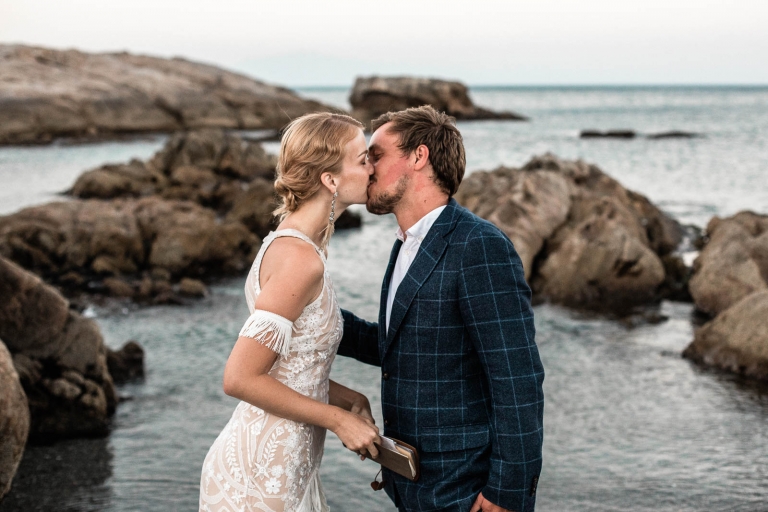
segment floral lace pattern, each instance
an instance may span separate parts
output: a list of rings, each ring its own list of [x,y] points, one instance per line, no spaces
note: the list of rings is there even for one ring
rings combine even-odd
[[[328,510],[320,483],[318,471],[323,452],[326,429],[277,417],[245,402],[241,402],[207,454],[203,467],[200,490],[200,511],[273,511],[324,512]],[[290,352],[287,357],[279,356],[269,374],[295,391],[327,404],[331,365],[342,336],[343,320],[326,266],[322,291],[293,324]],[[314,244],[303,234],[294,230],[282,230],[271,233],[265,238],[247,279],[245,291],[249,309],[253,313],[256,298],[260,292],[259,272],[264,253],[273,240],[282,236],[293,236]],[[315,247],[325,266],[325,255]]]

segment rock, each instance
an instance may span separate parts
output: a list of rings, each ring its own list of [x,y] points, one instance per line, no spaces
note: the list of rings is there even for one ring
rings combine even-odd
[[[30,417],[27,399],[14,366],[12,357],[4,343],[0,340],[0,401],[0,502],[10,489],[12,481],[21,460],[25,448],[30,426]]]
[[[350,96],[350,102],[353,108],[352,116],[369,126],[371,120],[388,111],[396,111],[428,104],[436,109],[461,120],[488,119],[527,120],[524,116],[511,112],[494,112],[474,105],[469,97],[467,88],[463,83],[434,79],[407,77],[389,77],[374,76],[370,77],[357,77]]]
[[[237,198],[245,192],[248,183],[258,177],[273,180],[277,158],[266,153],[260,144],[246,142],[239,136],[214,129],[205,129],[184,133],[177,133],[147,162],[133,160],[127,164],[105,165],[82,174],[68,192],[75,197],[108,199],[120,197],[136,197],[159,195],[168,199],[190,200],[223,212],[230,210]]]
[[[31,418],[30,439],[41,441],[70,436],[104,434],[108,429],[108,419],[114,412],[116,399],[113,382],[106,365],[106,348],[98,328],[94,321],[83,317],[70,309],[67,301],[52,287],[44,283],[37,277],[4,258],[0,258],[0,331],[0,335],[11,353],[18,368],[20,380],[28,399]]]
[[[730,372],[757,379],[768,381],[768,290],[762,290],[745,296],[723,311],[713,320],[696,331],[694,341],[683,351],[683,356],[703,365],[716,367]]]
[[[538,300],[547,300],[579,308],[624,313],[633,307],[657,300],[666,274],[660,257],[667,255],[676,248],[682,239],[682,228],[654,206],[643,196],[626,189],[595,166],[581,161],[563,161],[551,154],[534,158],[521,169],[501,168],[491,172],[474,172],[464,180],[456,195],[457,200],[478,215],[493,222],[509,236],[520,255],[526,275]]]
[[[694,272],[689,286],[696,308],[712,317],[717,315],[745,297],[759,291],[768,290],[768,216],[746,211],[725,219],[714,217],[707,226],[707,242],[694,264]]]
[[[194,279],[186,278],[182,278],[179,284],[179,291],[183,294],[188,296],[197,297],[203,297],[207,295],[208,291],[204,283],[201,281]]]
[[[636,132],[632,130],[610,130],[605,132],[597,130],[583,130],[580,134],[580,138],[609,138],[632,139],[637,136]]]
[[[113,277],[109,277],[104,279],[103,283],[111,296],[116,297],[124,297],[129,298],[134,296],[134,291],[133,286],[122,279]]]
[[[121,384],[144,376],[144,349],[136,342],[131,340],[126,343],[119,351],[107,350],[107,362],[110,374],[116,384]]]
[[[362,226],[362,218],[360,214],[356,212],[348,210],[346,210],[334,221],[334,230],[341,230],[359,228]]]
[[[674,130],[672,131],[664,132],[649,134],[647,136],[648,139],[657,140],[661,139],[678,138],[696,138],[702,136],[696,133],[681,131]]]
[[[257,178],[249,183],[244,193],[237,198],[227,216],[227,220],[241,222],[252,232],[263,238],[277,226],[272,212],[278,207],[278,202],[272,181],[262,178]]]
[[[0,255],[10,259],[55,283],[74,272],[86,279],[81,288],[85,292],[107,288],[112,295],[127,296],[139,287],[144,272],[148,272],[157,279],[167,281],[174,277],[195,277],[242,272],[250,266],[261,241],[240,222],[219,219],[214,211],[187,201],[170,201],[154,196],[139,199],[93,200],[78,200],[54,203],[25,209],[8,216],[0,217]],[[124,283],[104,278],[122,278]],[[68,280],[66,284],[71,286],[74,281]]]
[[[72,50],[65,51],[19,45],[0,45],[0,144],[47,143],[60,136],[94,140],[128,134],[176,131],[207,127],[246,129],[281,129],[288,120],[309,112],[337,110],[314,101],[304,99],[287,89],[266,84],[243,75],[180,58],[166,59],[126,53],[88,53]]]

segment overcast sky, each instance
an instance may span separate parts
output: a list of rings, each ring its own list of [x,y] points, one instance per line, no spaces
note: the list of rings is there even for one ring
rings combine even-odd
[[[357,74],[407,74],[459,79],[472,85],[489,84],[768,84],[768,0],[467,0],[376,0],[141,0],[0,0],[0,43],[20,43],[95,51],[125,50],[162,56],[180,56],[221,65],[268,81],[293,86],[324,85],[350,85]]]

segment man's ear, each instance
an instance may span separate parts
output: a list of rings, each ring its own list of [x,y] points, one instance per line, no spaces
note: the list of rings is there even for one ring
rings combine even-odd
[[[329,190],[332,194],[336,192],[337,188],[336,177],[332,173],[328,172],[323,172],[320,177],[322,185]]]
[[[426,145],[423,144],[418,146],[414,152],[415,158],[414,166],[414,170],[418,171],[422,170],[425,166],[429,164],[429,150]]]

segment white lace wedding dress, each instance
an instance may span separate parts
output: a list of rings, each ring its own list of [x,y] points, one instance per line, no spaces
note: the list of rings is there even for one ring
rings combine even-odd
[[[327,404],[331,365],[342,336],[343,321],[328,272],[324,254],[308,237],[299,231],[286,229],[270,233],[264,240],[246,281],[245,294],[251,315],[240,333],[262,340],[280,354],[269,374],[295,391]],[[320,512],[328,509],[319,478],[319,468],[322,457],[326,432],[324,428],[288,420],[268,413],[245,402],[240,402],[229,421],[208,452],[202,470],[199,507],[201,511],[279,511]],[[297,237],[313,245],[325,267],[323,288],[319,296],[305,308],[285,337],[281,337],[280,326],[253,309],[259,290],[259,274],[262,258],[272,241],[283,236]],[[287,321],[273,314],[274,319]]]

